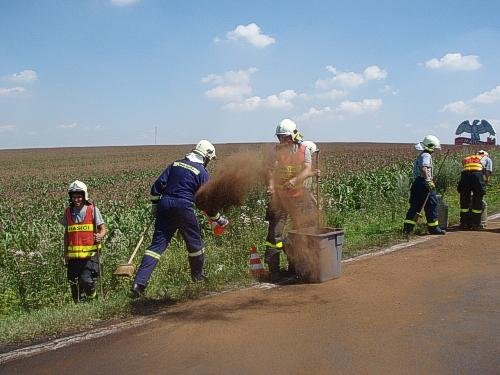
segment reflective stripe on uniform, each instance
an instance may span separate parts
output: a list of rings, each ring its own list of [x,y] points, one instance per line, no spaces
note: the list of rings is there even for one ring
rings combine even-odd
[[[464,213],[469,212],[469,208],[461,208],[460,211],[462,213]]]
[[[464,166],[463,170],[466,171],[482,171],[482,166],[483,165],[474,163],[472,164],[468,164]]]
[[[146,257],[146,255],[156,259],[160,261],[161,255],[150,250],[146,250],[144,254]]]
[[[437,220],[433,222],[429,222],[428,221],[427,226],[431,227],[435,227],[439,225],[437,224],[439,224]]]
[[[482,210],[472,209],[471,212],[477,214],[481,214],[482,212]]]
[[[282,241],[276,243],[276,244],[271,243],[267,241],[263,244],[266,246],[272,248],[280,249],[283,248],[283,242],[280,242]]]
[[[190,257],[194,257],[199,256],[203,254],[204,254],[204,249],[201,249],[201,250],[194,252],[189,252],[188,255]]]
[[[196,175],[197,175],[201,172],[198,169],[186,163],[180,162],[181,161],[177,161],[173,163],[174,168],[175,167],[181,167],[189,170],[195,174]]]
[[[69,259],[88,259],[95,255],[95,251],[88,251],[90,252],[82,251],[72,252],[68,251],[66,254]]]
[[[94,251],[100,248],[102,246],[98,245],[68,245],[67,250],[68,248],[68,252],[77,252],[75,251],[82,252],[89,252]]]
[[[414,221],[409,219],[405,219],[404,222],[406,224],[410,224],[414,225],[417,223]]]
[[[464,171],[482,171],[483,167],[481,163],[482,156],[478,155],[471,155],[466,157],[465,157],[462,162]]]

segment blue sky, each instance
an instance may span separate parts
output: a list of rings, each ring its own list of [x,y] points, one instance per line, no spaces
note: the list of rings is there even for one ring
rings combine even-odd
[[[286,117],[294,119],[306,139],[322,142],[416,142],[427,134],[435,134],[445,143],[452,143],[457,125],[465,119],[486,118],[500,131],[500,4],[496,1],[254,1],[250,2],[220,1],[171,2],[155,0],[0,1],[0,148],[154,144],[157,126],[157,144],[194,143],[203,138],[216,142],[272,142],[277,121]]]

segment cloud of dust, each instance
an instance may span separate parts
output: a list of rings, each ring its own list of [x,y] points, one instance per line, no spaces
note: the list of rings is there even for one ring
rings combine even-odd
[[[300,275],[306,279],[314,280],[318,278],[321,257],[317,235],[324,233],[324,228],[321,227],[321,214],[316,203],[316,199],[310,190],[306,190],[302,197],[289,197],[284,194],[276,194],[272,201],[274,208],[278,210],[283,209],[288,213],[291,220],[291,230],[284,239],[284,250],[290,263]]]
[[[217,166],[217,170],[213,177],[196,192],[196,206],[205,211],[208,215],[212,216],[233,206],[241,206],[244,202],[249,192],[256,187],[265,185],[267,171],[264,165],[262,156],[253,152],[240,152],[232,155],[225,159]]]
[[[210,180],[200,188],[196,194],[196,205],[210,216],[234,206],[242,206],[250,191],[256,188],[266,188],[267,176],[269,166],[267,157],[254,152],[240,152],[227,157],[217,165],[217,170]],[[285,211],[291,221],[294,234],[284,241],[287,256],[301,274],[314,280],[318,278],[321,266],[320,251],[315,235],[322,234],[331,228],[323,228],[320,223],[324,222],[318,209],[313,187],[309,187],[301,198],[290,197],[285,193],[275,193],[271,198],[271,208],[277,215],[281,211]]]

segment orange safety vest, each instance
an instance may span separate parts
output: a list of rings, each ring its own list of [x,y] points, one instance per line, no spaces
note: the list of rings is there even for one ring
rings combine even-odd
[[[481,171],[483,170],[483,166],[481,163],[483,156],[475,154],[474,155],[470,155],[466,157],[462,160],[463,170],[466,171]]]
[[[95,254],[95,251],[101,248],[101,244],[96,244],[94,240],[93,204],[86,206],[86,212],[85,219],[80,224],[73,221],[70,207],[67,208],[65,213],[66,217],[67,229],[66,227],[68,243],[67,250],[67,255],[69,259],[87,259],[91,257]]]
[[[282,191],[291,197],[296,197],[302,195],[304,191],[304,186],[301,184],[293,189],[286,189],[285,185],[288,180],[297,176],[304,168],[305,152],[306,148],[303,144],[299,144],[297,152],[291,153],[287,150],[277,151],[277,158],[278,164],[277,168],[278,178],[278,189]]]

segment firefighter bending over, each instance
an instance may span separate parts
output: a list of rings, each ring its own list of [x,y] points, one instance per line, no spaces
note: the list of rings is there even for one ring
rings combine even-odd
[[[482,149],[475,154],[465,157],[462,161],[463,168],[457,189],[460,195],[460,229],[468,229],[477,230],[481,229],[481,217],[483,209],[483,198],[487,190],[486,186],[492,172],[492,162],[487,152]]]
[[[151,187],[152,206],[155,217],[155,228],[151,244],[143,257],[131,288],[132,297],[136,298],[143,295],[153,271],[174,234],[178,229],[186,244],[192,281],[197,282],[204,281],[206,277],[204,271],[204,245],[201,235],[200,226],[195,213],[195,194],[200,187],[209,180],[209,175],[206,169],[208,163],[216,157],[214,146],[208,140],[201,140],[192,151],[183,158],[170,164],[157,179]],[[211,220],[223,227],[227,226],[229,222],[226,218],[218,213],[207,212]]]

